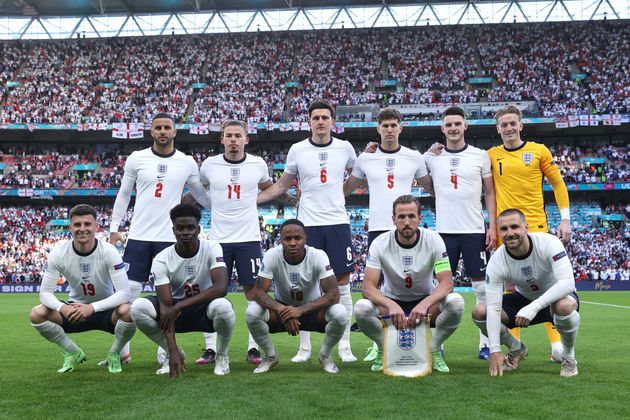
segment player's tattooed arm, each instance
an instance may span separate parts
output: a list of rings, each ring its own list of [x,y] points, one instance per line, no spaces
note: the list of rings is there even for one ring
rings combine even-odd
[[[265,278],[258,275],[254,288],[252,290],[254,298],[257,303],[264,308],[273,310],[279,312],[284,306],[277,301],[268,294],[272,281],[273,280]]]

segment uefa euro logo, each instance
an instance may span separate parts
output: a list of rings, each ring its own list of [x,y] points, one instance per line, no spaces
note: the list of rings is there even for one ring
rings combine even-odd
[[[400,329],[397,333],[397,339],[398,345],[402,350],[407,351],[413,349],[416,343],[416,334],[415,329]]]

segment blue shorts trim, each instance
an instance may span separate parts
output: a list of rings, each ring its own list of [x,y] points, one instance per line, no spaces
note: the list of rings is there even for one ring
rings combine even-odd
[[[115,325],[112,321],[112,316],[115,309],[113,308],[108,310],[94,313],[85,320],[85,322],[79,323],[72,323],[60,312],[62,320],[62,327],[65,333],[78,333],[88,331],[99,330],[114,334]]]
[[[515,321],[516,315],[520,309],[533,302],[517,292],[513,292],[515,293],[503,294],[502,308],[508,317],[508,321],[507,328],[516,328]],[[548,322],[553,324],[553,315],[550,307],[544,308],[531,320],[530,325],[534,325],[542,323]],[[577,302],[578,306],[577,310],[579,311],[580,304],[578,295],[574,292],[570,294]]]
[[[485,277],[485,270],[491,254],[485,250],[485,239],[486,235],[482,233],[474,234],[449,234],[439,233],[445,243],[448,255],[452,273],[456,273],[460,258],[463,258],[466,277],[479,279]]]
[[[210,303],[209,301],[207,303],[191,306],[184,309],[179,318],[176,319],[175,326],[176,333],[197,332],[206,332],[210,333],[215,332],[212,320],[208,319],[207,314],[207,309]],[[148,296],[147,299],[150,300],[156,309],[159,320],[160,314],[160,306],[157,296]],[[173,305],[180,301],[182,299],[173,299]]]
[[[142,241],[129,239],[126,245],[123,260],[128,266],[127,275],[129,280],[143,283],[148,281],[153,258],[160,252],[174,243],[170,242],[160,242]]]
[[[306,241],[307,245],[323,250],[327,255],[331,264],[332,269],[337,276],[353,272],[355,268],[350,224],[339,224],[341,225],[323,226],[316,226],[306,227],[305,230],[307,236]]]
[[[238,283],[243,286],[247,286],[255,284],[262,257],[262,252],[260,242],[255,241],[251,242],[231,243],[220,243],[223,250],[223,255],[227,270],[229,280],[231,278],[234,266],[236,268]]]

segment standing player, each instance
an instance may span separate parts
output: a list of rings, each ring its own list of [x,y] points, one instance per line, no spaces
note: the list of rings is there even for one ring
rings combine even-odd
[[[368,248],[377,236],[394,228],[391,216],[391,205],[396,198],[402,195],[410,194],[414,179],[427,191],[432,193],[431,179],[428,175],[422,155],[418,152],[410,149],[399,144],[399,137],[403,128],[401,124],[402,117],[399,111],[394,108],[386,108],[379,113],[377,117],[378,126],[377,131],[381,138],[381,143],[375,152],[362,153],[354,164],[352,172],[344,184],[344,193],[347,197],[358,187],[366,182],[369,189],[369,219]]]
[[[542,188],[543,177],[547,178],[553,189],[555,198],[561,214],[561,222],[558,228],[558,235],[562,242],[569,243],[571,235],[570,214],[568,191],[559,170],[548,148],[542,144],[521,140],[521,133],[523,127],[521,111],[512,105],[500,110],[495,115],[498,132],[501,136],[504,145],[492,147],[488,152],[491,162],[496,191],[497,209],[498,214],[509,208],[516,208],[522,211],[528,221],[531,232],[548,232],[548,227]],[[551,360],[561,363],[562,351],[561,338],[551,322],[545,323],[548,337],[552,347]],[[520,331],[512,331],[520,339]]]
[[[247,307],[247,322],[249,330],[265,353],[265,357],[253,373],[265,373],[278,364],[278,358],[269,334],[286,331],[291,335],[297,335],[301,330],[316,331],[325,333],[318,359],[324,370],[333,374],[339,371],[330,354],[331,350],[340,341],[348,321],[346,311],[343,305],[339,304],[339,289],[327,256],[323,251],[305,245],[307,239],[303,223],[295,219],[289,219],[282,224],[280,231],[281,245],[266,251],[253,293],[256,301]],[[267,294],[273,282],[275,299]]]
[[[410,195],[405,195],[396,199],[393,204],[393,219],[396,229],[377,237],[370,248],[364,277],[363,298],[355,304],[355,317],[361,330],[379,346],[378,355],[372,366],[372,371],[382,371],[383,327],[378,317],[382,315],[389,315],[396,329],[408,328],[431,314],[431,326],[435,328],[430,344],[434,370],[446,373],[450,370],[444,361],[440,351],[441,344],[459,327],[464,310],[464,300],[458,293],[452,293],[453,285],[452,276],[444,242],[436,232],[419,227],[421,220],[420,203]],[[383,285],[379,291],[378,284],[382,273],[384,278]],[[437,287],[433,281],[434,271],[437,281]]]
[[[168,349],[168,359],[156,373],[177,377],[185,370],[183,356],[176,343],[175,333],[196,331],[207,332],[217,332],[217,351],[214,370],[214,374],[221,376],[229,374],[228,348],[235,322],[235,315],[230,301],[225,298],[228,282],[220,244],[215,241],[199,240],[201,212],[196,205],[179,204],[170,211],[176,243],[162,251],[154,258],[151,271],[155,281],[157,296],[136,299],[132,305],[132,316],[139,329],[162,348]]]
[[[298,219],[306,225],[307,245],[323,250],[327,254],[338,282],[340,295],[340,303],[346,307],[348,320],[347,326],[338,348],[340,359],[345,362],[353,362],[357,360],[350,349],[350,320],[352,316],[352,300],[349,281],[350,273],[354,271],[351,232],[348,216],[345,207],[343,185],[345,173],[350,171],[356,159],[355,151],[349,142],[333,138],[331,132],[335,115],[334,108],[327,101],[314,101],[309,107],[308,112],[312,136],[291,146],[288,153],[284,173],[276,184],[259,194],[257,202],[262,203],[275,199],[288,190],[294,180],[298,178],[301,194],[299,202]],[[300,334],[300,347],[298,353],[291,361],[295,362],[305,362],[309,360],[311,352],[310,336],[307,332]]]
[[[401,124],[402,117],[399,111],[394,108],[387,108],[378,113],[377,120],[378,124],[377,131],[382,139],[376,151],[369,150],[360,155],[354,165],[352,172],[344,184],[344,194],[347,196],[366,181],[369,189],[369,217],[368,250],[375,237],[394,228],[391,215],[391,207],[395,199],[400,196],[410,194],[414,179],[427,191],[432,194],[431,178],[428,176],[426,166],[422,156],[419,152],[407,148],[399,144],[399,137],[403,128]],[[364,361],[373,361],[377,356],[378,349],[375,344],[369,349]]]
[[[87,358],[84,353],[66,334],[95,330],[101,330],[114,334],[114,340],[107,358],[109,372],[114,373],[122,372],[120,352],[123,347],[132,337],[136,329],[131,319],[129,300],[129,286],[122,259],[114,246],[95,238],[97,227],[97,214],[95,209],[88,205],[78,205],[70,210],[70,231],[73,239],[55,248],[50,254],[40,289],[40,298],[41,304],[33,308],[30,313],[31,325],[47,340],[60,346],[64,351],[64,364],[57,372],[64,373],[72,371]],[[70,285],[69,302],[59,301],[54,293],[58,280],[62,275]]]
[[[441,130],[446,138],[446,144],[442,154],[436,155],[426,152],[424,158],[432,179],[436,198],[436,230],[444,240],[449,257],[451,272],[455,272],[462,256],[467,276],[471,278],[477,304],[485,300],[484,282],[486,265],[490,255],[489,251],[493,250],[496,244],[496,211],[495,192],[489,156],[487,152],[467,144],[464,137],[467,126],[464,109],[457,107],[449,107],[443,113]],[[479,358],[487,360],[489,356],[487,338],[480,333],[479,348]],[[489,218],[490,227],[486,230],[486,222],[483,214],[481,201],[482,191],[485,192],[485,202]],[[453,208],[457,208],[457,217],[453,217]]]
[[[131,297],[132,301],[140,295],[142,283],[148,280],[152,260],[155,255],[175,242],[168,212],[180,202],[185,185],[189,188],[195,199],[205,207],[210,209],[210,201],[200,181],[198,167],[193,158],[175,149],[174,142],[176,131],[174,120],[169,114],[159,113],[152,119],[151,132],[154,144],[149,148],[133,152],[126,160],[122,182],[114,204],[110,229],[110,244],[122,243],[122,237],[118,230],[126,211],[135,185],[136,197],[133,216],[123,259],[128,268],[127,274],[130,281]],[[127,346],[121,357],[128,360],[130,356]]]
[[[225,148],[224,154],[207,158],[201,166],[200,175],[202,183],[208,187],[212,204],[210,237],[221,244],[229,278],[235,265],[239,282],[243,287],[246,298],[250,304],[253,300],[252,292],[262,256],[261,247],[261,239],[256,200],[259,189],[264,190],[273,185],[269,177],[267,164],[262,158],[245,153],[245,145],[249,143],[246,126],[242,121],[228,120],[222,125],[221,142]],[[215,352],[215,334],[206,334],[206,349],[201,358],[196,361],[197,364],[212,363]],[[259,364],[261,360],[257,346],[250,333],[247,360],[253,364]]]
[[[500,214],[498,220],[499,235],[504,243],[491,258],[487,267],[486,304],[477,305],[473,313],[473,319],[482,331],[486,330],[490,341],[490,376],[502,376],[503,370],[513,370],[528,353],[527,347],[509,333],[506,327],[525,327],[543,322],[554,322],[561,336],[563,348],[561,359],[562,365],[560,375],[564,377],[576,376],[578,371],[574,353],[575,342],[580,323],[579,301],[575,291],[575,282],[572,267],[564,247],[558,238],[547,233],[529,233],[525,215],[517,209],[507,209]],[[503,284],[506,280],[515,284],[516,292],[503,295]],[[501,352],[501,344],[505,344],[509,350],[507,357]]]

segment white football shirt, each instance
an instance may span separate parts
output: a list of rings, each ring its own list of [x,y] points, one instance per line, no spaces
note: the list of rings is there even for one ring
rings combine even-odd
[[[350,143],[336,138],[331,138],[331,142],[326,145],[318,145],[307,139],[292,145],[288,153],[284,171],[298,177],[301,192],[297,218],[307,226],[325,226],[350,223],[345,207],[345,199],[343,191],[343,185],[346,169],[352,167],[356,159],[355,151]]]
[[[151,272],[156,286],[167,284],[171,285],[172,299],[184,299],[194,296],[211,287],[212,283],[210,271],[217,267],[225,267],[222,248],[218,242],[213,240],[206,240],[199,238],[200,245],[197,254],[190,258],[182,258],[175,249],[175,245],[170,246],[156,255],[151,266]]]
[[[362,153],[354,164],[352,175],[361,179],[367,179],[369,190],[369,231],[382,231],[392,229],[394,225],[392,219],[392,205],[395,199],[402,195],[411,194],[413,180],[427,175],[427,170],[422,156],[419,152],[401,146],[395,151],[390,152],[382,150],[380,146],[375,153]]]
[[[499,333],[504,281],[508,280],[514,284],[517,291],[526,298],[532,301],[539,299],[543,302],[554,302],[566,296],[575,291],[575,282],[572,266],[561,240],[552,234],[541,233],[528,233],[530,244],[530,254],[517,258],[510,255],[504,245],[500,246],[496,252],[491,256],[486,269],[486,286],[487,326],[491,352],[500,351]]]
[[[129,232],[129,239],[160,242],[175,242],[171,221],[168,212],[181,202],[182,194],[187,183],[199,182],[199,169],[193,158],[175,149],[171,155],[159,155],[150,147],[133,153],[127,158],[121,188],[135,184],[136,196],[133,215]],[[112,231],[117,231],[122,215],[112,215]]]
[[[58,279],[63,276],[69,285],[69,301],[93,305],[95,312],[104,311],[118,306],[129,301],[129,284],[124,263],[117,249],[112,245],[97,238],[95,248],[89,253],[81,254],[74,248],[72,240],[66,241],[52,250],[49,256],[44,273],[40,290],[40,299],[41,303],[53,310],[59,310],[63,304],[54,295]]]
[[[275,297],[279,301],[286,305],[298,307],[313,301],[321,297],[320,280],[334,275],[327,256],[324,251],[305,245],[306,252],[305,257],[299,264],[289,264],[284,258],[282,245],[273,248],[265,253],[258,275],[264,278],[273,280]]]
[[[463,149],[456,151],[445,148],[440,155],[424,154],[425,162],[433,181],[436,200],[436,231],[442,233],[485,233],[485,219],[483,215],[481,199],[483,187],[482,179],[492,176],[490,160],[486,151],[467,144]]]
[[[430,294],[435,287],[433,281],[434,265],[438,262],[448,258],[444,242],[438,233],[420,227],[416,244],[406,246],[402,245],[397,241],[395,229],[381,235],[374,239],[369,250],[366,267],[380,270],[384,278],[384,282],[381,288],[382,293],[388,298],[407,302],[417,300]]]
[[[260,230],[256,201],[258,192],[258,184],[263,183],[269,180],[268,167],[262,158],[246,153],[242,161],[230,161],[223,154],[207,158],[203,163],[200,170],[201,182],[205,185],[209,184],[209,189],[212,203],[211,214],[212,219],[210,237],[222,243],[232,243],[261,241]]]

